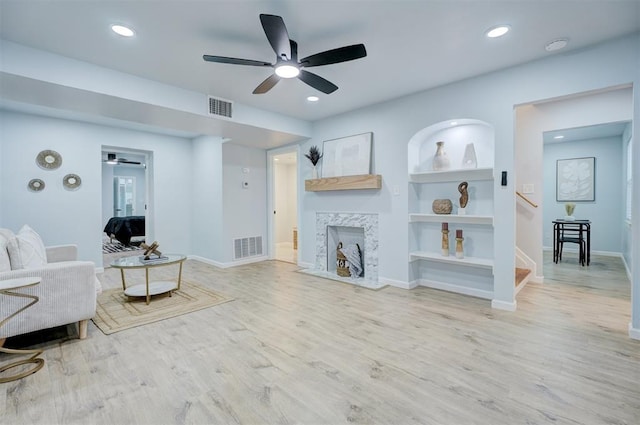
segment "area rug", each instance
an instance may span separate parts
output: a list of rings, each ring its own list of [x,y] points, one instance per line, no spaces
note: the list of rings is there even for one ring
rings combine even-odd
[[[103,254],[122,252],[130,251],[141,250],[140,243],[134,244],[133,242],[130,246],[126,246],[119,242],[118,241],[114,242],[104,241],[103,239],[102,250]]]
[[[167,294],[153,296],[149,305],[147,305],[144,297],[128,298],[120,288],[106,290],[98,296],[97,303],[96,315],[92,320],[101,331],[107,335],[127,329],[148,324],[225,303],[233,299],[196,283],[188,282],[183,279],[180,291],[174,291],[171,296]]]

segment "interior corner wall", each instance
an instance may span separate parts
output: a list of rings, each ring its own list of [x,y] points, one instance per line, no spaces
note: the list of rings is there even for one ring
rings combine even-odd
[[[553,247],[553,231],[552,220],[566,216],[564,208],[565,202],[556,202],[556,162],[560,159],[587,157],[595,157],[595,202],[575,202],[576,206],[574,216],[578,219],[587,219],[591,221],[591,252],[599,251],[618,254],[622,252],[622,229],[620,225],[624,207],[624,199],[621,181],[624,171],[621,166],[623,159],[620,137],[585,140],[557,143],[549,143],[544,146],[543,164],[544,176],[543,242],[545,247]]]
[[[266,167],[267,163],[265,150],[248,147],[227,142],[222,145],[223,169],[223,224],[222,253],[220,257],[223,263],[230,263],[234,261],[233,254],[233,240],[239,238],[261,236],[263,243],[262,249],[265,256],[267,252],[267,174]],[[243,185],[245,181],[247,185]]]
[[[202,136],[192,140],[192,179],[194,187],[193,203],[191,208],[192,216],[191,228],[193,245],[192,254],[214,261],[223,261],[223,190],[222,139],[210,136]]]
[[[630,160],[627,155],[628,143],[633,143],[632,136],[631,123],[626,127],[622,137],[622,148],[623,158],[622,162],[624,167],[623,180],[623,191],[624,199],[623,203],[622,232],[622,238],[623,256],[628,272],[631,272],[632,258],[632,234],[633,229],[631,223],[626,216],[627,197],[632,194],[627,193],[626,187],[627,183],[627,174],[629,171],[626,167]]]
[[[41,235],[46,245],[78,244],[79,259],[92,261],[98,266],[102,265],[101,243],[103,226],[102,220],[102,145],[117,146],[154,152],[154,182],[155,189],[154,206],[155,232],[152,236],[159,241],[163,250],[188,254],[191,247],[189,219],[184,213],[191,203],[191,147],[188,139],[125,129],[6,111],[1,111],[0,143],[2,152],[0,173],[3,189],[0,205],[2,212],[2,226],[17,231],[24,224],[28,224]],[[63,159],[61,168],[54,170],[44,170],[38,167],[35,161],[37,154],[44,149],[51,149],[60,153]],[[65,190],[61,180],[68,172],[81,176],[82,185],[75,191]],[[27,182],[33,178],[41,178],[47,186],[40,193],[27,190]]]

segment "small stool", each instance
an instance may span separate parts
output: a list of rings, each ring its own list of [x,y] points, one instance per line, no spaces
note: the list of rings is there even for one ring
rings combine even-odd
[[[15,312],[1,321],[0,322],[0,328],[12,318],[24,310],[25,310],[39,301],[38,296],[16,292],[12,292],[12,290],[34,286],[40,283],[41,278],[37,277],[22,278],[5,280],[0,280],[0,295],[12,296],[33,299],[30,303]],[[32,363],[36,366],[27,371],[14,375],[6,377],[0,377],[0,383],[4,383],[9,382],[23,378],[36,372],[44,366],[44,359],[37,358],[44,350],[33,350],[11,349],[0,347],[0,352],[11,354],[32,354],[29,358],[22,360],[16,361],[0,367],[0,374],[10,369],[23,365]]]

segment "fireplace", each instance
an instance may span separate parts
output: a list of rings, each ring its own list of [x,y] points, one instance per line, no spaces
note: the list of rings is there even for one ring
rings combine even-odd
[[[306,270],[307,273],[373,289],[378,289],[386,285],[378,283],[378,214],[370,213],[318,212],[316,216],[316,260],[314,269]],[[362,253],[362,263],[364,271],[364,277],[341,277],[336,274],[336,248],[339,241],[344,244],[357,242],[360,246]]]

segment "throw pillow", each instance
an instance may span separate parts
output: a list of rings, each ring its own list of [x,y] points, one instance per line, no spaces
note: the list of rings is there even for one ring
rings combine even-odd
[[[39,234],[32,229],[28,225],[24,225],[16,235],[8,241],[8,251],[12,270],[37,268],[47,264],[46,251],[44,244]]]
[[[7,249],[8,242],[14,235],[12,231],[8,229],[0,229],[0,272],[9,271],[11,270],[11,266],[9,256]]]

